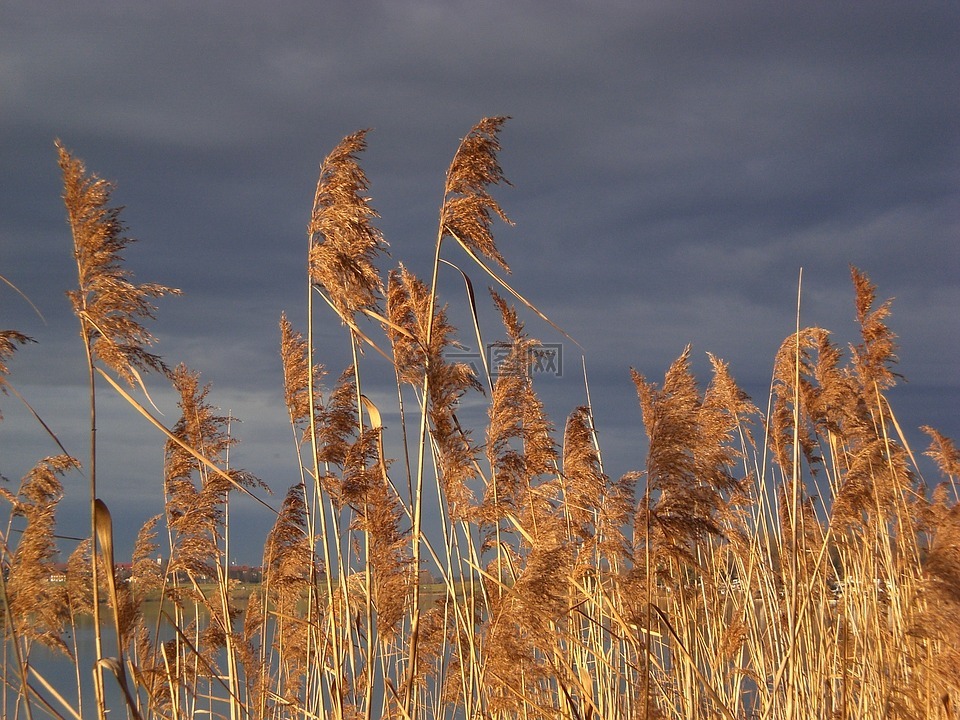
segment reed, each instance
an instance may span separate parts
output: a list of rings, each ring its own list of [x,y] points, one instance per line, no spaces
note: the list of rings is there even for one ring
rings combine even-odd
[[[879,718],[953,718],[960,696],[960,514],[957,490],[960,455],[952,441],[930,427],[928,453],[942,475],[935,483],[923,477],[887,396],[898,380],[890,301],[880,303],[866,274],[850,268],[859,335],[845,351],[823,328],[795,325],[772,360],[770,393],[762,410],[739,388],[727,363],[710,355],[711,374],[703,386],[694,375],[688,346],[659,381],[630,370],[649,449],[644,466],[616,478],[607,476],[589,402],[556,422],[549,417],[530,366],[540,345],[523,322],[528,315],[562,333],[507,280],[508,263],[493,234],[494,221],[510,222],[492,192],[506,182],[498,157],[505,118],[484,118],[464,136],[447,171],[428,280],[401,265],[381,272],[386,246],[360,162],[368,132],[350,134],[322,161],[307,230],[307,326],[300,330],[281,315],[278,342],[292,446],[300,468],[274,509],[261,480],[230,465],[233,418],[221,414],[196,370],[169,366],[149,350],[152,300],[176,290],[132,281],[120,255],[129,242],[106,184],[57,144],[80,284],[69,296],[80,323],[90,385],[90,454],[84,466],[66,454],[43,459],[16,488],[0,487],[11,518],[0,537],[5,717],[127,715],[132,718],[541,718]],[[96,389],[104,382],[158,429],[164,441],[164,506],[144,527],[134,549],[132,582],[120,582],[107,499],[96,495]],[[274,520],[264,543],[262,583],[241,603],[229,574],[231,497],[250,494]],[[91,532],[72,552],[64,584],[50,583],[62,475],[82,471],[90,484]],[[168,378],[179,399],[180,419],[169,428],[135,397],[149,369]],[[315,328],[331,320],[341,324],[353,361],[336,376],[316,361]],[[76,696],[40,675],[31,657],[40,643],[76,661]],[[396,426],[387,428],[369,389],[384,362],[395,377],[394,393]],[[456,362],[459,342],[486,347],[489,338],[499,346],[500,368]],[[11,389],[8,361],[30,338],[10,329],[0,332],[0,389]],[[472,276],[478,272],[497,286],[488,301],[501,319],[497,327],[483,325]],[[92,615],[97,639],[93,657],[82,657],[70,637],[81,615]],[[449,320],[449,302],[463,303],[474,323],[465,336]],[[122,707],[106,707],[103,670],[110,670],[125,698]],[[468,428],[458,408],[483,399],[487,420]],[[440,297],[441,272],[464,280],[464,296]],[[157,602],[170,630],[147,620],[146,603]],[[169,560],[163,568],[150,561],[165,534]],[[80,673],[95,670],[94,697],[84,697]]]

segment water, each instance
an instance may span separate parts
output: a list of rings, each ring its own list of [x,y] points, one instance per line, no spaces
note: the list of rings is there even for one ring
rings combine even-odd
[[[57,651],[35,643],[31,650],[28,663],[32,669],[29,683],[56,712],[65,717],[73,717],[75,712],[82,708],[82,719],[96,718],[93,672],[93,659],[95,655],[95,637],[92,620],[84,616],[73,631],[67,634],[65,640],[79,659],[79,663]],[[20,692],[20,682],[13,655],[8,642],[6,652],[6,672],[8,684],[4,689],[3,706],[0,712],[3,718],[26,717]],[[118,685],[112,674],[108,672],[105,678],[105,694],[107,705],[114,713],[114,717],[124,717],[124,702]],[[51,717],[41,701],[33,700],[34,717]],[[59,693],[71,709],[66,709],[44,685],[37,675],[41,677]],[[77,692],[78,680],[80,684],[80,700]]]
[[[73,629],[67,631],[64,638],[78,662],[58,651],[50,649],[37,643],[30,649],[29,662],[32,671],[28,682],[41,695],[42,701],[32,698],[32,708],[35,718],[57,717],[46,708],[45,701],[58,714],[67,718],[75,717],[78,712],[83,720],[95,720],[97,716],[94,683],[95,634],[93,620],[88,616],[81,616]],[[20,681],[11,646],[7,643],[4,657],[6,678],[0,718],[26,718],[20,691]],[[126,718],[126,704],[116,676],[108,669],[103,671],[106,706],[112,718]],[[115,632],[107,614],[101,633],[104,657],[116,657]],[[145,620],[152,638],[154,636],[159,615],[159,604],[147,602]],[[160,639],[164,641],[175,638],[175,631],[164,617],[160,622]],[[38,675],[58,693],[69,707],[57,699],[55,693],[47,690]],[[128,676],[128,685],[133,692],[134,684]]]

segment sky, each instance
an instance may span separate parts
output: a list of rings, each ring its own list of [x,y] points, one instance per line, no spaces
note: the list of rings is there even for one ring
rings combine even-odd
[[[849,266],[861,268],[877,286],[878,300],[894,298],[889,326],[899,336],[898,367],[907,380],[891,392],[894,411],[916,451],[926,447],[923,424],[960,439],[960,201],[960,5],[948,2],[646,2],[353,0],[349,2],[93,2],[3,3],[0,14],[0,272],[36,305],[43,319],[14,291],[0,286],[0,325],[37,339],[10,362],[10,380],[75,456],[86,458],[87,396],[82,344],[65,292],[77,284],[54,144],[56,137],[96,174],[117,184],[113,199],[136,242],[125,256],[136,279],[181,288],[183,297],[161,300],[151,328],[163,359],[199,371],[215,406],[240,419],[230,463],[262,478],[280,496],[299,476],[283,402],[277,323],[282,311],[302,330],[306,314],[306,228],[320,162],[346,134],[370,127],[361,159],[391,256],[380,259],[383,272],[401,262],[422,277],[430,271],[445,173],[461,138],[484,116],[506,115],[499,159],[508,182],[494,193],[514,225],[494,225],[496,241],[512,270],[509,281],[584,349],[529,313],[522,315],[532,336],[563,346],[563,372],[536,378],[556,427],[585,399],[582,354],[608,475],[644,467],[644,431],[629,368],[657,381],[688,343],[701,385],[709,379],[708,351],[728,362],[733,375],[759,406],[765,406],[775,351],[799,322],[829,329],[842,347],[858,341]],[[162,437],[104,386],[99,390],[100,494],[114,513],[121,555],[144,520],[162,511]],[[13,396],[0,396],[0,471],[12,484],[55,447]],[[255,504],[238,503],[233,520],[235,560],[256,565],[270,518]],[[334,377],[349,363],[349,341],[334,315],[319,313],[316,355]],[[61,534],[87,535],[86,480],[71,474],[58,516]],[[383,411],[388,434],[397,432],[395,403],[380,360],[366,353],[367,390]],[[441,277],[440,292],[471,346],[461,279],[451,270]],[[175,400],[160,376],[147,376],[148,389],[168,425],[177,420]],[[499,333],[492,303],[480,297],[481,320],[491,340]],[[453,250],[447,257],[468,271],[479,290],[490,283]]]

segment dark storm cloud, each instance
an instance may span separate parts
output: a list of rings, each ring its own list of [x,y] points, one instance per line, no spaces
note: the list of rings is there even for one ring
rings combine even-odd
[[[627,370],[632,364],[653,379],[691,342],[698,372],[706,373],[706,350],[722,356],[755,398],[765,397],[774,352],[795,325],[797,282],[803,266],[803,322],[832,328],[840,345],[856,340],[848,264],[864,268],[878,285],[879,299],[896,296],[891,325],[903,340],[900,368],[912,382],[898,391],[912,428],[927,421],[957,435],[959,251],[958,247],[960,10],[946,3],[452,2],[385,2],[179,3],[36,3],[5,9],[0,21],[0,270],[41,306],[47,325],[4,289],[0,327],[17,327],[42,341],[13,361],[14,379],[57,418],[83,415],[61,407],[84,383],[75,322],[62,295],[75,281],[52,141],[58,136],[99,175],[114,181],[135,244],[127,259],[137,278],[181,287],[185,297],[161,302],[154,328],[164,358],[196,367],[213,386],[212,401],[242,417],[240,458],[280,490],[291,473],[283,429],[276,327],[282,309],[299,325],[304,318],[306,223],[319,161],[346,133],[372,126],[363,163],[393,258],[424,274],[429,267],[445,170],[461,136],[483,115],[508,114],[500,160],[511,185],[496,193],[516,227],[496,226],[497,243],[515,272],[510,281],[585,347],[593,397],[613,474],[640,462],[640,419]],[[583,396],[578,349],[567,343],[568,374],[543,388],[558,423]],[[334,375],[349,360],[342,329],[333,319],[318,330],[319,354]],[[6,422],[0,426],[4,472],[13,476],[40,455],[42,441],[14,461],[7,448],[28,445]],[[442,280],[450,302],[460,304],[460,279],[452,273]],[[561,340],[548,326],[529,318],[530,333],[549,341]],[[171,396],[156,390],[168,418],[176,414]],[[131,448],[158,442],[145,428],[144,440],[125,439]],[[483,307],[490,333],[497,333],[495,312]],[[471,270],[479,288],[489,281]]]

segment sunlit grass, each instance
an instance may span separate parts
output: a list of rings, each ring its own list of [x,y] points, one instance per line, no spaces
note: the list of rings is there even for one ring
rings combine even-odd
[[[960,529],[956,484],[960,457],[950,440],[927,428],[941,480],[924,482],[886,394],[897,381],[889,302],[877,304],[873,284],[855,268],[850,275],[861,334],[845,352],[824,329],[795,327],[772,360],[771,392],[760,408],[738,388],[728,364],[711,356],[712,377],[699,383],[686,350],[656,383],[634,369],[632,379],[649,447],[645,466],[616,479],[605,475],[590,405],[571,409],[562,421],[548,418],[529,367],[541,345],[527,333],[523,318],[547,319],[514,288],[491,228],[507,216],[490,193],[505,180],[498,162],[500,118],[483,119],[464,137],[446,174],[429,282],[400,265],[384,275],[378,267],[386,248],[359,161],[367,133],[350,134],[323,161],[308,223],[304,283],[308,325],[300,331],[282,316],[278,354],[299,477],[271,499],[258,477],[230,465],[231,418],[221,415],[195,371],[149,353],[150,298],[174,291],[156,284],[134,285],[120,255],[129,240],[105,184],[59,148],[79,281],[71,296],[87,351],[91,416],[89,459],[45,458],[19,483],[0,490],[23,533],[2,532],[4,716],[228,718],[952,718],[960,700]],[[143,529],[130,559],[114,557],[109,497],[97,497],[96,445],[96,392],[117,392],[156,426],[165,445],[164,505]],[[230,497],[252,495],[274,522],[263,542],[262,582],[244,583],[230,577]],[[57,553],[53,537],[63,474],[82,471],[90,486],[91,536],[74,550],[63,582],[50,582]],[[328,375],[312,342],[316,326],[338,324],[353,355],[351,366]],[[170,380],[179,397],[180,419],[169,428],[151,408],[148,370]],[[74,683],[44,677],[31,658],[40,644],[77,661]],[[472,275],[497,286],[490,298],[503,323],[497,330],[481,326]],[[458,343],[480,347],[500,342],[498,369],[455,362]],[[0,332],[0,385],[16,393],[3,362],[29,339],[13,330]],[[466,428],[457,407],[483,399],[487,423]],[[373,393],[396,397],[397,425],[385,429]],[[447,318],[447,303],[462,303],[474,321],[464,336]],[[463,297],[438,298],[440,272],[465,280]],[[394,387],[367,386],[374,363],[392,370]],[[80,623],[93,623],[93,654],[73,642]],[[123,705],[108,708],[104,685],[125,689]],[[96,680],[89,698],[83,678],[93,671]]]

